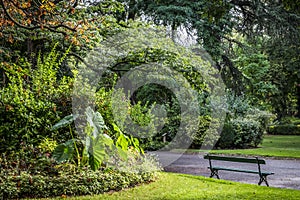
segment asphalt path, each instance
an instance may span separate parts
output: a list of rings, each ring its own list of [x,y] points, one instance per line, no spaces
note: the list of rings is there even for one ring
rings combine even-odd
[[[207,168],[209,164],[207,160],[203,159],[203,153],[195,154],[183,154],[164,151],[157,151],[153,152],[148,152],[157,156],[161,164],[165,171],[170,172],[182,173],[187,174],[197,175],[209,177],[210,173],[209,169]],[[268,176],[268,182],[271,187],[285,188],[296,189],[300,190],[300,160],[292,159],[284,159],[266,158],[262,158],[266,161],[266,165],[261,165],[263,171],[273,172],[276,174]],[[259,180],[259,176],[256,174],[252,174],[236,172],[219,171],[219,175],[221,179],[253,184],[257,184]],[[215,161],[215,164],[225,166],[223,167],[238,168],[247,169],[252,170],[257,169],[257,165],[253,164],[245,163],[223,162]]]

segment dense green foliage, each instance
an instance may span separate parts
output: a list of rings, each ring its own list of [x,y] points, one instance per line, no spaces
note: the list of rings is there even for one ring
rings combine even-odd
[[[203,143],[203,137],[210,121],[211,109],[210,101],[208,96],[213,93],[217,93],[220,84],[216,72],[208,66],[212,65],[201,57],[206,55],[199,46],[194,46],[188,49],[178,46],[168,38],[164,38],[164,29],[153,25],[152,28],[135,28],[131,30],[125,31],[126,39],[120,41],[119,37],[108,40],[111,46],[108,50],[113,52],[116,45],[119,48],[117,54],[122,55],[115,58],[113,66],[108,68],[107,72],[104,77],[109,77],[100,82],[99,90],[96,90],[96,107],[110,126],[115,123],[124,133],[138,136],[142,146],[153,149],[160,148],[172,142],[174,145],[190,138],[194,139],[198,146]],[[112,90],[116,83],[120,83],[124,79],[130,79],[135,81],[134,84],[143,85],[132,92],[128,97],[131,88],[122,90]],[[145,71],[150,74],[143,79],[137,79],[130,75],[130,70],[139,70],[139,65],[145,68],[141,72]],[[178,130],[182,119],[188,123],[199,122],[201,127],[193,127],[186,125],[181,128],[182,136],[178,135]],[[155,113],[162,117],[157,119],[154,112],[157,105],[162,111],[162,113]],[[194,93],[193,99],[188,98],[183,95],[189,95],[189,89],[192,89]],[[138,128],[130,123],[130,119],[140,125]],[[146,73],[136,72],[135,76],[142,76]],[[163,145],[163,137],[165,136],[166,143]],[[201,116],[194,114],[199,110]],[[193,102],[198,101],[199,103],[190,104],[191,100]],[[217,87],[210,87],[216,83]],[[155,127],[162,127],[157,131]],[[120,49],[126,53],[120,53]],[[220,89],[220,95],[222,95],[222,89]],[[129,75],[126,77],[127,70]],[[179,90],[178,87],[184,87]],[[146,42],[148,46],[144,46]],[[173,93],[177,90],[177,94]],[[167,83],[167,86],[162,84]]]
[[[1,170],[0,179],[1,184],[0,189],[0,199],[16,199],[28,197],[33,198],[64,196],[86,195],[99,194],[113,190],[116,191],[137,185],[138,184],[152,181],[156,179],[156,173],[153,168],[149,171],[145,168],[139,166],[138,163],[134,163],[132,171],[118,171],[109,169],[94,171],[89,169],[81,170],[80,171],[74,168],[66,166],[57,166],[57,175],[35,174],[31,174],[26,171],[21,171],[20,173],[8,170]],[[65,169],[59,169],[59,167],[63,168]]]
[[[251,99],[255,99],[259,97],[258,101],[268,100],[263,104],[276,113],[278,118],[291,115],[299,114],[300,102],[299,71],[299,22],[299,9],[297,9],[298,2],[284,1],[213,1],[202,0],[197,2],[188,0],[180,1],[153,1],[141,0],[136,2],[131,0],[119,0],[122,2],[126,2],[128,7],[126,11],[129,15],[123,15],[131,19],[135,19],[140,16],[146,15],[146,19],[155,23],[167,25],[171,30],[171,36],[175,40],[184,35],[178,31],[183,29],[194,37],[205,49],[213,57],[226,85],[234,91],[238,95],[245,93]],[[240,66],[241,62],[234,62],[237,58],[241,61],[241,59],[247,62],[246,66]],[[253,68],[257,66],[255,74],[250,75],[249,67]],[[244,36],[244,40],[235,36]],[[270,63],[271,68],[267,67],[268,63]]]
[[[256,147],[263,141],[263,135],[267,132],[268,125],[274,116],[270,113],[265,111],[260,110],[252,106],[245,98],[241,97],[236,97],[229,93],[228,96],[228,112],[227,119],[224,124],[220,137],[216,145],[216,148],[241,148]]]
[[[225,123],[220,138],[218,142],[217,147],[224,148],[246,148],[252,146],[257,147],[261,142],[263,138],[263,130],[259,129],[261,128],[259,122],[253,120],[245,119],[238,118],[238,119],[231,120],[230,122]]]
[[[77,1],[73,1],[69,8],[67,3],[47,1],[29,3],[1,1],[1,15],[5,21],[1,34],[11,30],[22,30],[13,35],[9,35],[12,39],[8,41],[1,37],[1,41],[7,48],[1,49],[1,54],[5,54],[1,59],[1,112],[1,123],[0,127],[1,149],[2,156],[0,160],[1,178],[1,198],[44,197],[50,196],[96,194],[111,190],[117,190],[150,180],[154,177],[154,171],[159,170],[155,161],[145,157],[137,139],[124,134],[113,121],[104,121],[101,114],[87,107],[84,116],[69,115],[72,111],[71,99],[74,81],[78,68],[78,62],[83,61],[81,57],[98,42],[102,39],[102,35],[111,34],[120,27],[115,21],[112,13],[122,10],[122,6],[115,2],[109,1],[77,7]],[[80,135],[72,122],[77,118],[85,118],[86,122],[84,129],[85,135]],[[34,38],[27,34],[29,30],[36,30]],[[65,9],[70,9],[70,13],[58,14]],[[23,16],[26,22],[19,17],[22,13],[28,16]],[[99,22],[107,25],[98,28]],[[70,189],[66,189],[66,185],[71,186]],[[95,15],[99,19],[94,21]],[[43,21],[36,21],[42,17]],[[42,41],[40,37],[46,37]],[[37,44],[38,48],[32,46]]]
[[[134,29],[138,26],[147,26],[146,22],[133,24],[130,20],[136,20],[138,16],[145,15],[146,19],[171,27],[171,39],[176,41],[178,28],[183,27],[190,33],[195,32],[197,42],[214,58],[216,68],[223,74],[223,78],[228,87],[234,90],[236,96],[245,93],[250,104],[276,112],[278,118],[296,112],[296,89],[295,82],[297,75],[297,57],[291,47],[291,41],[297,41],[298,33],[293,29],[298,21],[293,14],[298,14],[297,9],[288,2],[277,3],[273,5],[268,2],[239,2],[235,1],[227,2],[223,1],[213,2],[203,0],[196,2],[187,1],[177,2],[162,2],[140,1],[136,2],[130,1],[122,1],[126,6],[115,1],[95,2],[81,2],[77,1],[65,2],[59,2],[45,1],[33,4],[23,1],[18,3],[5,1],[1,2],[2,15],[4,28],[1,33],[5,35],[3,42],[7,48],[0,52],[8,55],[9,51],[16,52],[15,58],[26,57],[31,63],[29,68],[34,71],[40,64],[38,51],[46,48],[48,53],[54,41],[63,41],[57,44],[57,49],[62,50],[71,45],[67,55],[73,56],[82,61],[80,57],[100,41],[125,29]],[[210,91],[201,79],[201,75],[195,71],[188,59],[169,50],[158,48],[142,48],[123,57],[119,57],[114,65],[108,68],[112,72],[107,73],[110,84],[106,82],[102,86],[107,92],[124,73],[139,65],[155,62],[163,62],[181,73],[199,93],[199,102],[205,102]],[[172,96],[172,92],[158,85],[153,84],[143,86],[130,97],[132,108],[132,118],[140,123],[145,119],[143,112],[156,104],[164,104],[169,121],[154,138],[148,139],[141,142],[146,146],[161,146],[162,136],[166,134],[167,141],[171,141],[174,137],[179,126],[180,110],[177,99]],[[200,106],[201,113],[199,130],[190,135],[194,141],[193,146],[200,146],[203,141],[203,134],[208,128],[211,123],[221,123],[210,117],[209,101]],[[66,75],[73,76],[71,68],[78,67],[78,61],[69,58],[57,65],[56,84]],[[275,29],[282,30],[287,27],[293,27],[280,36],[288,51],[290,62],[283,62],[282,56],[277,52],[281,50],[273,37],[279,36]],[[70,113],[70,108],[67,104],[64,111],[56,114],[55,119],[48,113],[42,113],[48,119],[52,119],[45,126]],[[108,111],[98,105],[98,109],[105,119],[107,126],[111,126],[115,123]],[[11,90],[11,84],[5,68],[2,68],[4,86]],[[279,27],[274,24],[271,19],[276,14],[286,23]],[[2,66],[10,66],[11,60],[4,56],[2,62]],[[45,105],[45,110],[57,110],[57,106],[53,106],[50,99],[49,105]],[[64,97],[57,97],[57,101],[69,102],[68,94]],[[34,38],[25,33],[31,30],[36,32]],[[283,79],[276,78],[277,82],[274,81],[274,76],[280,74]],[[10,34],[10,30],[19,30],[22,32]],[[109,131],[111,138],[118,131]],[[10,105],[3,104],[6,110],[10,110]],[[293,73],[293,77],[288,79],[289,71]],[[265,8],[266,16],[262,13],[261,8]],[[251,11],[256,11],[254,16],[249,15]],[[261,18],[273,23],[266,24]],[[247,36],[241,37],[241,33],[247,33]],[[41,113],[40,108],[35,108],[37,112]],[[246,20],[247,16],[255,21]],[[97,21],[94,16],[101,16]],[[281,84],[290,80],[289,84]],[[295,20],[285,20],[289,17]],[[265,29],[265,35],[260,33]],[[35,79],[35,77],[31,77],[26,80]],[[81,21],[84,17],[87,21]],[[289,98],[277,98],[281,96]],[[126,129],[121,127],[122,132]],[[239,116],[234,116],[231,120]],[[286,102],[277,102],[282,100]]]
[[[268,133],[274,135],[300,135],[300,120],[299,118],[291,117],[285,117],[287,118],[282,118],[280,121],[273,124],[268,127]]]
[[[59,120],[59,116],[66,114],[70,108],[70,102],[72,79],[68,77],[62,77],[58,78],[58,68],[64,57],[59,58],[59,54],[53,49],[50,54],[49,54],[43,58],[39,57],[38,62],[35,68],[29,63],[24,60],[17,63],[3,65],[6,75],[9,79],[7,86],[0,89],[1,95],[0,111],[1,113],[0,123],[1,147],[0,152],[13,151],[19,150],[21,142],[29,145],[38,145],[44,137],[55,138],[58,142],[68,138],[68,135],[60,134],[50,131],[52,124]]]
[[[290,124],[286,124],[284,125],[275,125],[269,126],[268,133],[272,135],[300,135],[300,126],[298,125]]]
[[[57,162],[61,163],[67,161],[72,161],[76,160],[78,167],[82,167],[87,165],[93,170],[98,170],[101,166],[103,167],[128,159],[128,150],[133,151],[138,155],[141,153],[143,154],[143,151],[139,145],[139,141],[135,138],[131,136],[130,137],[123,134],[117,126],[113,123],[114,130],[118,132],[115,137],[115,141],[108,135],[104,132],[109,130],[102,116],[99,112],[95,112],[88,106],[85,113],[87,120],[87,125],[85,128],[85,135],[80,137],[81,146],[84,148],[81,151],[77,146],[78,139],[77,141],[72,134],[72,130],[70,128],[70,134],[72,135],[72,139],[58,145],[55,149],[53,153],[53,157]],[[60,121],[52,127],[52,131],[69,125],[75,120],[76,116],[70,115],[65,117]]]

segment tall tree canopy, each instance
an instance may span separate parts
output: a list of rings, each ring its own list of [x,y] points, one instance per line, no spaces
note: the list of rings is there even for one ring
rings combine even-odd
[[[268,72],[281,77],[274,76],[272,81],[277,87],[279,92],[270,96],[272,104],[279,118],[292,113],[295,106],[293,102],[296,96],[298,81],[300,77],[299,62],[299,27],[300,23],[299,8],[299,1],[281,0],[283,1],[265,0],[257,0],[253,1],[245,0],[223,0],[211,1],[205,0],[193,1],[187,0],[175,1],[119,0],[127,5],[127,19],[134,19],[141,16],[158,24],[168,25],[175,31],[179,26],[184,27],[191,34],[196,32],[197,40],[212,56],[216,62],[216,66],[223,75],[224,80],[228,87],[232,88],[237,94],[245,93],[246,87],[249,81],[232,61],[236,58],[232,46],[235,45],[245,50],[249,46],[267,56],[273,70]],[[233,33],[242,35],[246,38],[247,42],[243,43],[237,40],[233,37]],[[297,106],[300,107],[300,99]]]

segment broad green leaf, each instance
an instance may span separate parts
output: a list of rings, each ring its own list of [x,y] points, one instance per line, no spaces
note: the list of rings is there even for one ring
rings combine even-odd
[[[119,147],[121,147],[122,150],[127,151],[128,149],[128,141],[124,134],[120,134],[116,142],[116,146]]]
[[[90,149],[90,148],[92,144],[92,138],[88,136],[86,136],[85,141],[85,147],[86,149]]]
[[[99,112],[95,112],[90,108],[92,107],[87,107],[86,110],[85,114],[86,114],[88,124],[93,128],[92,135],[95,139],[97,136],[97,135],[103,132],[103,129],[107,129],[107,125],[106,127],[104,120],[102,116]]]
[[[102,136],[101,134],[101,139],[104,145],[106,145],[111,149],[113,144],[114,144],[113,140],[112,139],[109,135],[105,134],[103,134]]]
[[[77,114],[75,115],[71,114],[67,116],[66,116],[53,126],[52,126],[51,130],[53,131],[63,127],[65,127],[73,122],[79,115]]]
[[[122,134],[122,132],[118,126],[114,123],[112,123],[114,131],[115,131],[119,134]]]
[[[95,171],[99,169],[102,163],[103,159],[100,158],[100,159],[94,156],[94,154],[91,154],[89,157],[89,164],[91,168],[91,169]]]
[[[68,140],[67,142],[60,144],[56,147],[53,153],[53,156],[54,160],[60,163],[63,162],[70,160],[73,156],[74,150],[74,141],[72,140]]]
[[[93,141],[93,145],[89,148],[89,153],[88,151],[89,157],[89,164],[92,170],[95,170],[99,169],[99,168],[105,159],[106,157],[105,147],[101,139],[97,139],[99,140]]]

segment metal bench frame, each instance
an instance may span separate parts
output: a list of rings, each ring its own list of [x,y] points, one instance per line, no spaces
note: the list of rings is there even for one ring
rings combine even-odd
[[[273,175],[275,173],[271,172],[263,172],[260,165],[262,164],[266,164],[265,160],[261,159],[260,159],[257,157],[253,158],[249,158],[233,157],[220,156],[210,155],[208,154],[204,156],[204,159],[208,159],[209,161],[209,168],[211,172],[210,177],[211,178],[215,176],[219,179],[220,179],[219,174],[218,172],[221,170],[227,171],[240,172],[247,173],[258,174],[260,178],[258,185],[261,185],[262,182],[265,182],[266,185],[269,186],[267,179],[268,174],[269,175]],[[258,168],[258,171],[239,169],[227,168],[215,166],[212,165],[212,160],[225,161],[231,162],[248,163],[257,164]]]

